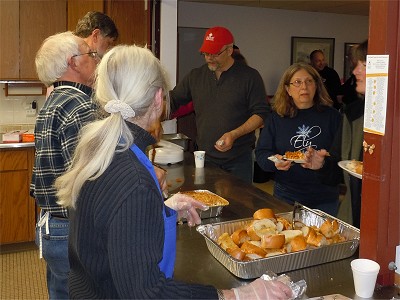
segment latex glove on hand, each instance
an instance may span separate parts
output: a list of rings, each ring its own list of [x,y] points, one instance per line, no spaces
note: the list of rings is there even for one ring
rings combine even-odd
[[[186,218],[188,226],[193,226],[201,224],[201,219],[196,209],[207,210],[209,207],[203,203],[196,200],[189,196],[183,194],[177,193],[165,201],[164,204],[178,213],[178,220],[182,218]]]
[[[247,285],[232,289],[234,294],[235,298],[231,298],[237,300],[260,299],[271,299],[276,300],[285,299],[289,299],[293,297],[293,293],[289,286],[277,280],[269,280],[267,281],[259,278],[248,284]],[[225,299],[231,299],[228,293],[228,297]]]

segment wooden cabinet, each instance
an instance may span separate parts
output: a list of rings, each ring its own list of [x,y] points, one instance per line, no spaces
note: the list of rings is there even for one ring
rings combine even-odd
[[[36,53],[44,39],[55,33],[65,31],[67,27],[67,4],[66,0],[45,1],[18,1],[0,1],[0,34],[2,41],[0,56],[0,79],[7,80],[37,80],[37,78],[34,61]]]
[[[68,8],[67,27],[69,31],[75,31],[75,30],[78,20],[82,18],[87,12],[92,11],[104,12],[104,0],[87,0],[83,1],[79,0],[68,0]]]
[[[34,199],[29,196],[29,185],[31,180],[34,157],[34,146],[27,148],[22,148],[0,149],[0,180],[1,184],[0,189],[0,244],[5,244],[32,241],[35,239],[35,228],[36,216]]]
[[[113,19],[118,29],[119,33],[118,44],[134,44],[143,46],[147,44],[149,48],[151,44],[151,1],[145,0],[130,1],[118,0],[107,0],[105,7],[105,13]]]
[[[79,19],[83,17],[87,12],[92,10],[104,12],[114,20],[119,32],[118,44],[124,44],[151,45],[151,1],[147,0],[90,0],[86,1],[72,0],[55,0],[51,1],[41,0],[30,1],[20,0],[0,1],[0,35],[2,41],[0,55],[0,80],[37,80],[37,76],[34,62],[37,51],[44,39],[53,34],[67,30],[74,30]]]
[[[7,78],[15,79],[19,78],[19,1],[0,1],[0,36],[1,40],[0,59],[0,79]]]

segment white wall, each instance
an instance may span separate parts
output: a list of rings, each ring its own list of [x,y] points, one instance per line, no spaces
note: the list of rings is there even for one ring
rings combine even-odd
[[[45,100],[45,96],[11,96],[5,97],[4,90],[5,87],[4,84],[0,84],[0,132],[9,131],[3,129],[1,125],[13,124],[17,124],[22,126],[14,129],[26,129],[33,128],[36,118],[31,116],[27,116],[26,109],[29,108],[29,104],[36,100],[38,109],[44,105]]]
[[[235,42],[238,46],[250,65],[259,71],[264,80],[268,94],[274,94],[280,78],[284,71],[290,65],[291,49],[291,36],[335,38],[334,68],[342,78],[343,74],[344,56],[344,43],[358,43],[368,38],[369,18],[364,16],[356,16],[271,9],[225,5],[209,4],[189,2],[178,2],[178,27],[190,27],[207,28],[215,26],[224,26],[231,30],[235,38]],[[197,53],[180,55],[198,55]]]

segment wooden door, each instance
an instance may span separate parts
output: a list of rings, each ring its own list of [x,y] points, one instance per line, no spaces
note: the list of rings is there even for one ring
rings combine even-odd
[[[56,0],[54,1],[20,1],[20,79],[37,79],[36,70],[34,62],[36,53],[45,38],[56,33],[65,31],[67,27],[67,4],[66,0]]]
[[[19,1],[0,1],[0,35],[1,39],[0,58],[0,79],[19,79]]]

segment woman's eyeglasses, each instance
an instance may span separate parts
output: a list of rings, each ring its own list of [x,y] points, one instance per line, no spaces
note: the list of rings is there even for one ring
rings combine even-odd
[[[296,80],[292,82],[290,82],[290,84],[296,87],[300,87],[303,83],[307,86],[310,86],[314,84],[316,82],[312,79],[307,79],[303,81],[299,80]]]

